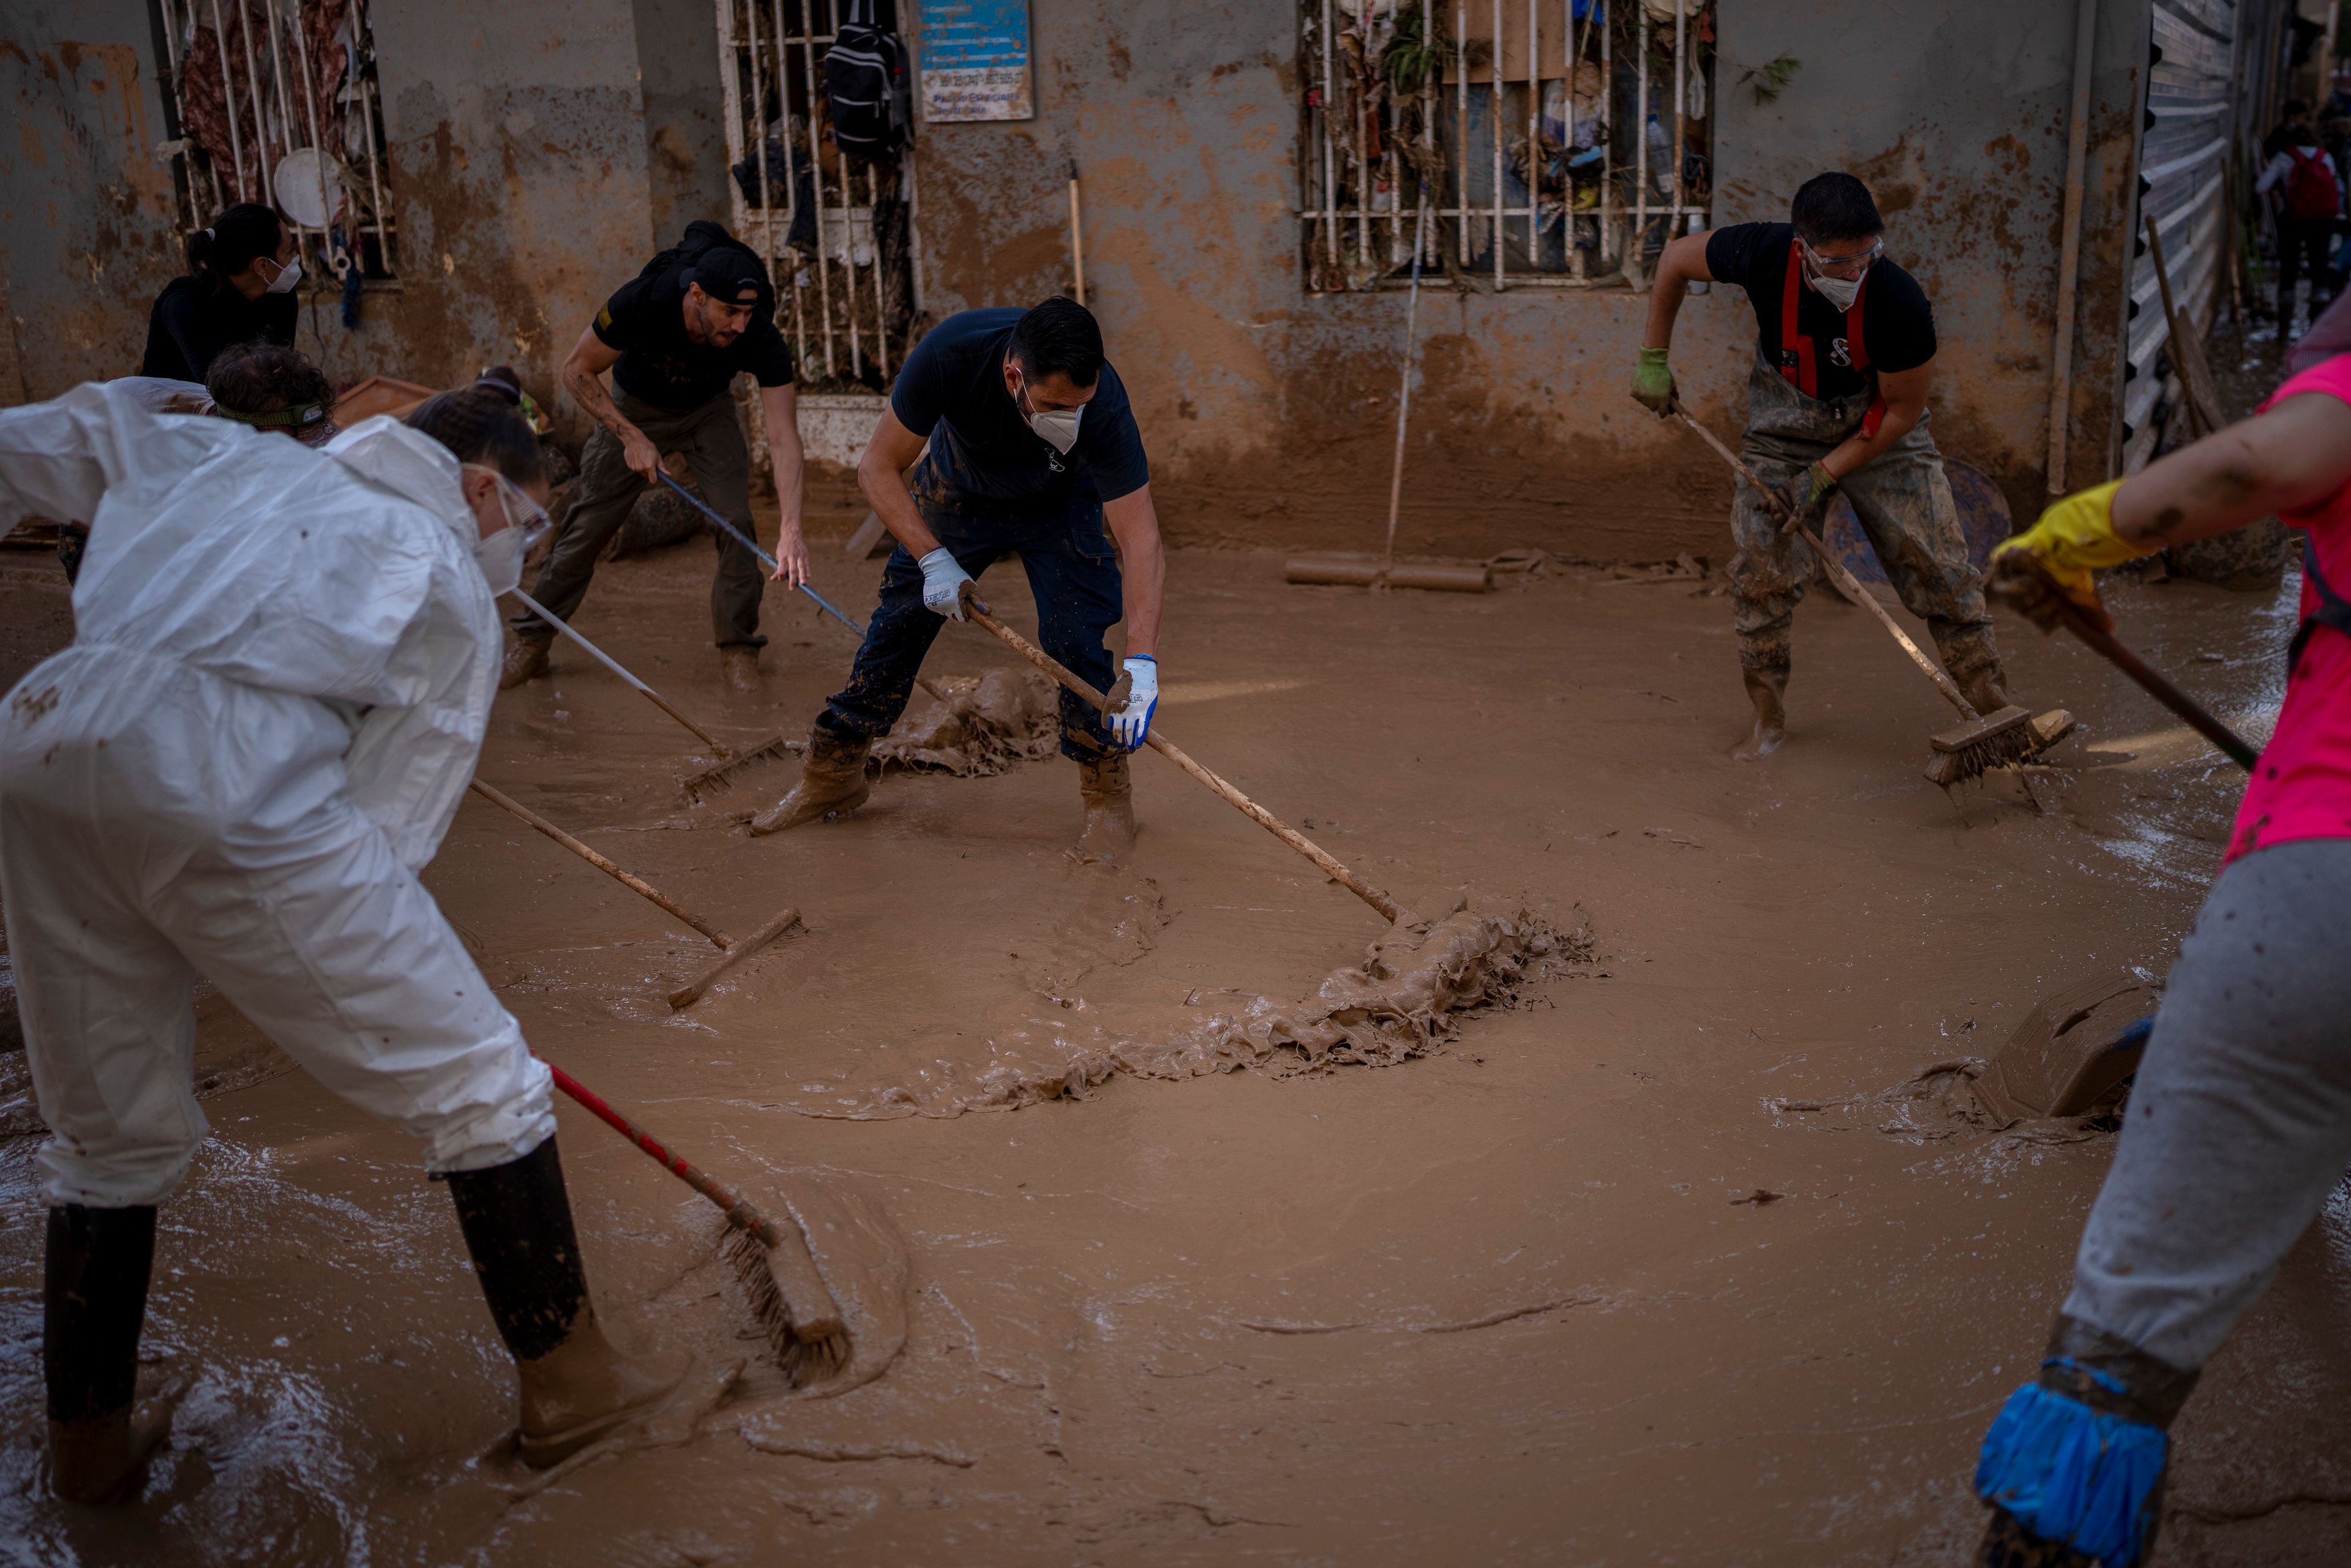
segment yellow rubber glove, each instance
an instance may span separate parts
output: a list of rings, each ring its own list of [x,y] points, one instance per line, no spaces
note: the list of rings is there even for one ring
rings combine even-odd
[[[2031,577],[2089,612],[2103,626],[2111,624],[2097,593],[2093,572],[2151,553],[2159,547],[2126,542],[2115,531],[2111,516],[2112,497],[2125,481],[2117,480],[2067,497],[2048,508],[2032,528],[1996,547],[1989,564],[1995,589],[2030,613]]]

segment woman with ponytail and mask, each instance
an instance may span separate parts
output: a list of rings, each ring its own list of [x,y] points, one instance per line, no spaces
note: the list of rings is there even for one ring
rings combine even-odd
[[[544,519],[545,474],[510,371],[428,401],[404,423],[379,416],[316,451],[242,422],[156,413],[131,383],[87,384],[53,402],[0,412],[0,503],[95,523],[75,600],[76,643],[31,671],[0,707],[0,890],[37,1098],[51,1135],[35,1158],[47,1218],[44,1343],[52,1484],[61,1496],[94,1503],[130,1497],[162,1425],[134,1418],[138,1346],[162,1202],[182,1179],[208,1128],[191,1085],[192,985],[202,977],[332,1092],[418,1138],[431,1176],[446,1182],[494,1323],[519,1368],[521,1458],[549,1466],[628,1418],[664,1385],[617,1353],[596,1324],[554,1141],[549,1078],[417,875],[439,845],[476,764],[502,649],[495,596],[517,580],[523,533]]]
[[[229,206],[208,226],[189,236],[189,273],[168,283],[152,308],[148,340],[140,373],[143,376],[201,383],[205,382],[213,359],[229,345],[256,340],[290,348],[294,342],[299,306],[294,290],[301,276],[295,234],[269,206],[247,203]]]

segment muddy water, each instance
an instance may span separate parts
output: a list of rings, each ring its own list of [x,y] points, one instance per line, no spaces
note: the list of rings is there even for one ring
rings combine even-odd
[[[859,1322],[898,1352],[879,1378],[831,1398],[797,1397],[761,1360],[698,1198],[567,1105],[563,1149],[601,1312],[615,1337],[686,1369],[679,1397],[643,1434],[541,1484],[503,1457],[512,1396],[444,1196],[418,1176],[412,1147],[289,1071],[208,1098],[215,1136],[164,1214],[148,1354],[192,1388],[141,1507],[100,1520],[38,1496],[38,1238],[26,1136],[1,1141],[0,1531],[15,1562],[487,1563],[1424,1561],[1731,1563],[1956,1561],[1975,1521],[1965,1483],[1981,1427],[2034,1357],[2110,1144],[2068,1124],[1985,1132],[1902,1092],[1931,1063],[1992,1051],[2044,991],[2109,967],[2164,969],[2216,863],[2238,778],[2078,648],[2008,623],[2020,697],[2084,716],[2035,817],[2003,779],[1949,799],[1917,777],[1940,703],[1860,612],[1813,599],[1802,611],[1789,747],[1756,768],[1727,760],[1745,725],[1722,598],[1552,578],[1482,599],[1285,588],[1277,557],[1190,551],[1175,559],[1163,729],[1424,916],[1499,915],[1562,939],[1425,1049],[1183,1052],[1272,1015],[1311,1018],[1326,980],[1364,968],[1379,919],[1155,757],[1136,762],[1141,842],[1123,869],[1077,866],[1075,770],[1055,758],[976,779],[892,773],[856,818],[755,841],[732,820],[783,790],[784,766],[691,809],[674,792],[693,743],[620,684],[559,648],[557,679],[501,697],[481,774],[732,932],[797,904],[807,925],[677,1015],[660,998],[712,956],[697,936],[489,806],[468,800],[429,879],[540,1051],[763,1199],[882,1217],[848,1247]],[[2167,1562],[2340,1561],[2351,1457],[2339,1435],[2351,1207],[2317,1226],[2183,1422]],[[692,550],[605,568],[581,628],[728,736],[800,732],[847,665],[847,635],[775,601],[764,697],[726,696],[703,636],[705,558]],[[2140,649],[2257,730],[2276,700],[2286,601],[2126,585],[2115,605]],[[1010,663],[980,632],[950,628],[934,668],[973,676]],[[831,561],[820,586],[862,612],[874,570]],[[1016,574],[987,587],[1017,625],[1034,626]]]

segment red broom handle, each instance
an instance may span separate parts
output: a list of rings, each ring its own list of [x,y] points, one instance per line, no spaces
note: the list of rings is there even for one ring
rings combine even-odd
[[[682,1157],[674,1155],[559,1066],[548,1063],[556,1086],[726,1212],[728,1221],[751,1234],[768,1247],[777,1247],[780,1239],[768,1220],[743,1198]]]

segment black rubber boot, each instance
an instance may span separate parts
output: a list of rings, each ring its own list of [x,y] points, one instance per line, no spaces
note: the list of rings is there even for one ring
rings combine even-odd
[[[674,1385],[637,1367],[612,1347],[595,1321],[555,1141],[551,1136],[528,1155],[500,1166],[447,1176],[465,1239],[496,1325],[517,1364],[521,1396],[520,1452],[527,1464],[550,1467],[618,1426]]]
[[[47,1212],[44,1303],[44,1359],[53,1488],[60,1498],[90,1504],[114,1500],[133,1482],[161,1432],[137,1433],[132,1421],[138,1349],[153,1257],[156,1209],[151,1206],[105,1209],[69,1204]]]

